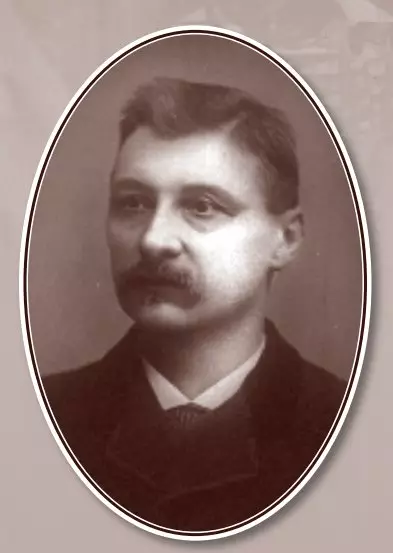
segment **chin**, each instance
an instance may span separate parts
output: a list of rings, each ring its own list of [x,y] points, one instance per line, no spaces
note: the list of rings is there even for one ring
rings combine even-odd
[[[189,329],[191,330],[193,326],[192,322],[186,312],[178,307],[169,304],[161,303],[156,303],[158,304],[141,306],[137,309],[125,309],[126,313],[131,317],[137,326],[146,330],[164,332],[168,332],[175,331],[180,332]]]

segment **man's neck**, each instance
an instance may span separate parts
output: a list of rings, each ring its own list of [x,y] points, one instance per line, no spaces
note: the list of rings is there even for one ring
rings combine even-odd
[[[246,323],[228,325],[224,328],[209,330],[196,330],[186,333],[175,333],[142,332],[142,353],[146,360],[178,388],[183,394],[192,399],[197,396],[233,371],[255,353],[262,343],[264,331],[263,325],[253,320]]]

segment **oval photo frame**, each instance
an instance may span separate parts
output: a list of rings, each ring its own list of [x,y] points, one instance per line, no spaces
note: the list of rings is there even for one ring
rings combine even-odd
[[[250,528],[267,519],[282,509],[306,484],[319,468],[335,441],[345,420],[357,387],[364,358],[370,318],[371,298],[371,266],[369,242],[365,212],[354,170],[345,147],[333,122],[316,95],[300,76],[280,57],[262,44],[238,33],[215,27],[191,25],[171,28],[150,34],[126,46],[111,57],[98,68],[76,93],[60,118],[47,144],[35,176],[27,207],[21,247],[20,270],[20,307],[24,344],[30,371],[36,394],[47,422],[56,441],[67,460],[81,480],[105,505],[122,518],[141,528],[162,536],[182,540],[207,540],[230,536]],[[75,139],[75,131],[70,122],[79,119],[81,127],[88,127],[87,135],[92,136],[98,130],[89,127],[91,120],[83,110],[84,100],[88,103],[96,103],[95,109],[99,114],[99,99],[95,91],[99,82],[107,78],[108,72],[121,71],[121,62],[139,55],[139,80],[142,84],[149,76],[149,70],[140,69],[144,67],[143,51],[165,41],[185,39],[193,36],[193,40],[215,40],[225,42],[229,49],[237,48],[243,51],[254,52],[277,76],[279,83],[281,78],[289,83],[289,92],[279,89],[284,103],[296,92],[311,113],[314,123],[310,123],[308,132],[310,137],[315,130],[318,122],[337,159],[338,169],[332,168],[333,177],[341,172],[346,182],[350,199],[346,205],[352,205],[353,217],[352,231],[356,226],[359,254],[358,261],[354,261],[355,273],[361,265],[361,273],[359,277],[358,296],[354,295],[353,303],[356,305],[361,294],[361,305],[357,305],[356,312],[346,325],[352,329],[352,349],[348,352],[341,347],[342,354],[338,361],[351,358],[351,364],[344,392],[338,409],[322,443],[306,467],[283,493],[257,512],[243,520],[220,527],[194,530],[167,527],[144,518],[127,508],[114,498],[95,480],[78,459],[78,451],[73,451],[69,444],[57,419],[57,410],[51,405],[39,366],[46,363],[49,367],[51,359],[50,355],[46,358],[42,351],[51,347],[50,342],[54,336],[45,339],[40,336],[40,325],[43,329],[42,336],[47,331],[39,316],[33,313],[43,310],[42,318],[47,316],[47,306],[42,306],[42,298],[34,291],[43,287],[35,283],[40,282],[40,270],[47,270],[48,265],[42,262],[42,252],[47,249],[45,241],[51,219],[33,229],[37,221],[44,219],[45,206],[57,201],[65,201],[69,213],[74,209],[81,222],[88,204],[100,212],[102,206],[94,203],[95,199],[80,208],[75,204],[70,205],[70,196],[54,198],[60,189],[53,185],[52,197],[43,187],[43,181],[47,178],[52,185],[54,181],[53,173],[59,175],[64,170],[70,146]],[[102,167],[109,167],[108,159],[98,160],[99,156],[94,152],[90,153],[81,138],[81,145],[74,146],[84,152],[87,157],[75,170],[81,174],[81,179],[92,173],[92,180],[99,174],[101,179],[105,171]],[[291,308],[273,306],[279,319],[283,321],[289,320],[288,328],[297,326],[288,311],[296,312],[301,303],[291,303],[283,291],[283,303]],[[319,276],[323,275],[324,266],[318,266],[319,250],[309,250],[308,255],[308,267],[319,267]],[[341,331],[340,324],[331,316],[328,320],[330,336],[338,340]],[[102,282],[97,280],[97,289],[89,299],[91,305],[100,301],[100,290]],[[79,244],[79,234],[75,231],[74,242],[80,245],[81,260],[86,253],[85,244]],[[325,344],[310,354],[318,357],[318,351],[326,352],[331,346]],[[108,94],[116,94],[116,87],[121,88],[121,85],[111,86],[108,80]],[[315,292],[316,296],[323,302],[328,304],[323,291]],[[305,333],[303,337],[298,329],[300,342],[306,343],[311,334]],[[63,152],[63,163],[57,161],[55,155],[57,150]],[[98,170],[88,163],[89,159],[93,160],[95,155],[97,158]],[[217,74],[217,81],[225,81],[225,77]],[[273,98],[276,83],[272,85],[270,93]],[[104,116],[102,124],[101,131],[105,128],[107,121]],[[54,287],[53,298],[61,287],[56,289],[57,283]],[[204,71],[208,68],[210,60],[206,60]],[[304,112],[293,115],[301,119]],[[96,230],[94,226],[89,231],[92,235]],[[71,353],[66,363],[73,361]],[[344,217],[345,210],[336,215]],[[40,202],[44,207],[37,211]],[[34,266],[34,254],[38,260]],[[310,290],[311,304],[314,298]],[[116,101],[120,105],[120,94]],[[35,231],[37,238],[31,239]],[[77,304],[77,293],[73,301]],[[311,173],[318,170],[313,166]],[[100,267],[98,262],[93,270]],[[67,277],[71,280],[76,274]],[[60,234],[52,240],[61,238]],[[63,138],[69,132],[69,138]],[[113,341],[113,335],[107,341]],[[108,156],[113,155],[114,148]],[[319,155],[317,149],[313,154]],[[307,277],[304,285],[307,288]],[[266,88],[270,86],[266,80]],[[57,164],[54,170],[50,168]],[[325,251],[331,251],[326,246]],[[81,294],[87,289],[87,284]],[[45,193],[50,199],[46,200]],[[44,269],[37,269],[38,265]],[[39,362],[40,358],[46,362]],[[76,349],[80,346],[78,341]],[[61,323],[61,318],[56,322]],[[79,231],[82,227],[80,222]]]

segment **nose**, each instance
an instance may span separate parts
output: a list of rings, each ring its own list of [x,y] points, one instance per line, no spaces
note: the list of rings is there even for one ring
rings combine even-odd
[[[161,209],[157,209],[151,218],[147,227],[140,240],[140,251],[142,256],[153,259],[156,258],[173,258],[179,256],[182,250],[182,245],[177,221],[173,215],[169,214],[167,210]]]

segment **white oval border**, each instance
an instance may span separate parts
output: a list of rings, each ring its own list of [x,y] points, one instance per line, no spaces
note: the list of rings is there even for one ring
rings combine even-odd
[[[50,136],[40,160],[28,199],[22,234],[19,273],[19,291],[20,313],[24,346],[33,385],[42,411],[49,427],[57,443],[66,459],[78,476],[96,497],[120,517],[138,527],[163,537],[189,541],[204,541],[228,537],[244,531],[266,520],[279,511],[300,492],[321,465],[336,439],[347,415],[357,387],[364,360],[369,329],[371,305],[371,257],[366,217],[357,179],[348,154],[340,136],[332,120],[317,96],[303,79],[289,64],[266,46],[240,33],[219,27],[204,25],[183,25],[168,28],[145,35],[119,50],[98,67],[76,92],[63,112]],[[217,36],[239,43],[257,52],[262,56],[266,54],[270,61],[291,78],[296,85],[312,99],[313,105],[330,135],[333,135],[340,160],[344,159],[347,179],[350,188],[357,220],[362,253],[363,285],[363,310],[359,329],[358,342],[350,379],[345,395],[333,425],[334,431],[325,441],[306,470],[291,487],[291,492],[286,491],[283,499],[277,498],[275,507],[267,507],[265,514],[255,515],[251,521],[238,523],[235,528],[231,527],[205,532],[189,532],[177,531],[154,525],[135,516],[127,515],[120,505],[116,506],[114,501],[106,499],[104,490],[98,491],[99,485],[94,486],[74,460],[60,437],[61,432],[52,420],[44,401],[38,381],[33,359],[34,347],[29,341],[27,320],[28,316],[27,298],[25,294],[25,275],[24,264],[28,268],[29,253],[26,249],[28,245],[29,227],[34,215],[32,209],[37,190],[36,204],[38,199],[40,181],[44,178],[43,167],[49,163],[51,154],[47,160],[50,150],[55,148],[61,127],[90,89],[99,75],[99,79],[124,58],[126,54],[130,55],[138,49],[152,42],[183,34],[203,34]],[[28,287],[28,277],[26,281]]]

